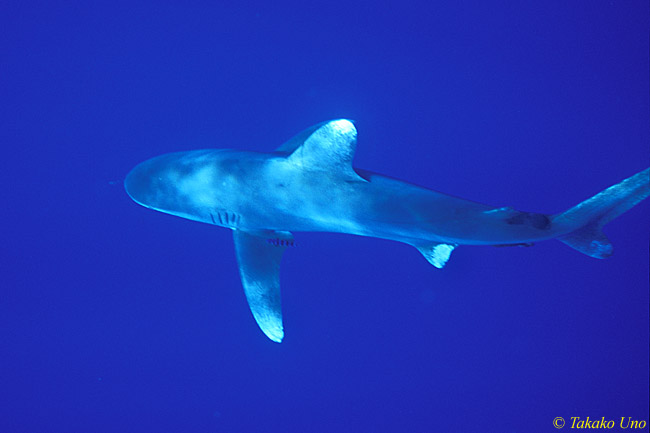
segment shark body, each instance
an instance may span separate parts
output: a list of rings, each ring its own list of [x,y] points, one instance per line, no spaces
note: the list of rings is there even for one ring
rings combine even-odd
[[[388,239],[414,245],[433,266],[442,268],[457,245],[527,245],[544,240],[557,239],[585,254],[598,258],[605,258],[612,254],[612,246],[601,230],[603,225],[635,205],[650,194],[650,169],[645,170],[609,188],[563,213],[552,215],[517,211],[511,208],[495,207],[450,196],[402,181],[353,167],[352,162],[356,147],[357,130],[351,121],[340,119],[316,125],[302,132],[271,153],[263,153],[216,149],[173,153],[153,158],[138,165],[126,176],[125,187],[132,199],[145,207],[189,219],[232,229],[241,279],[251,311],[262,331],[273,341],[281,342],[284,336],[280,298],[279,269],[283,252],[294,243],[292,232],[307,231],[336,232]]]

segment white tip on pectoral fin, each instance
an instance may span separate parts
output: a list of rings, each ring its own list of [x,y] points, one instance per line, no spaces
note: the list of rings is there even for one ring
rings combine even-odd
[[[452,252],[456,248],[457,244],[433,243],[423,245],[416,245],[415,247],[420,251],[427,261],[437,268],[441,269],[445,266]]]
[[[283,253],[287,246],[293,245],[293,238],[290,233],[274,231],[250,232],[239,230],[234,230],[234,241],[241,279],[250,309],[258,325],[268,338],[275,342],[280,343],[284,336],[282,319],[280,285],[279,280],[280,264]]]

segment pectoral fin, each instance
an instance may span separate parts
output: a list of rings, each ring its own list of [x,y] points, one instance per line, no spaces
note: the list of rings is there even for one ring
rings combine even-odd
[[[239,266],[240,274],[246,297],[251,311],[257,323],[263,332],[274,342],[281,342],[284,336],[282,320],[281,301],[279,274],[282,255],[287,246],[293,245],[293,238],[290,232],[270,231],[249,232],[240,230],[234,230],[234,239],[237,259]]]

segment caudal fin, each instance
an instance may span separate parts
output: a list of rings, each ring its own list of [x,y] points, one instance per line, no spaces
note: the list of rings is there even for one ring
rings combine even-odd
[[[628,210],[650,195],[650,168],[648,168],[610,187],[561,214],[555,215],[552,220],[554,225],[561,227],[574,228],[567,234],[556,239],[587,255],[597,258],[607,258],[612,254],[613,248],[611,243],[601,230],[604,225]]]

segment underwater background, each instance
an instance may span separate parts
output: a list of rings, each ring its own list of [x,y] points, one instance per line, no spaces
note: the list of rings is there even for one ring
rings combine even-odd
[[[458,247],[444,270],[435,269],[412,247],[384,240],[325,233],[294,233],[298,246],[285,252],[281,273],[285,335],[282,345],[267,340],[253,320],[240,285],[231,231],[147,210],[129,199],[122,184],[127,171],[145,159],[167,152],[213,147],[271,151],[297,132],[326,119],[354,118],[359,134],[354,165],[475,201],[535,212],[557,213],[649,166],[649,51],[650,6],[647,1],[596,1],[492,2],[471,0],[435,2],[1,2],[0,9],[0,116],[2,229],[0,288],[0,432],[465,432],[552,432],[554,417],[649,420],[649,200],[640,204],[604,228],[616,251],[609,260],[591,259],[554,240],[526,248]]]

